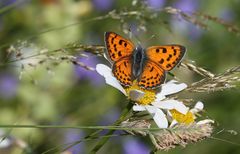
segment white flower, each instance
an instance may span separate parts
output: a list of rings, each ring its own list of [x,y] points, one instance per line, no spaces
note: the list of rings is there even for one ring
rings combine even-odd
[[[179,121],[184,120],[186,124],[188,119],[188,121],[192,121],[190,120],[194,121],[194,119],[196,119],[195,113],[196,114],[201,111],[203,110],[204,104],[202,102],[198,101],[192,109],[190,109],[188,115],[189,115],[188,117],[185,113],[186,117],[185,115],[183,119],[183,117],[180,117],[181,116],[183,115],[180,115],[181,113],[179,115],[180,118],[178,120],[181,120]],[[172,113],[168,111],[168,117],[172,118],[172,119],[171,123],[169,127],[172,127],[179,123],[177,120],[177,119],[174,119]],[[179,113],[174,113],[177,114]]]
[[[176,93],[180,91],[181,91],[187,87],[187,85],[183,83],[177,84],[177,81],[173,80],[170,81],[162,85],[161,90],[158,94],[155,95],[156,99],[148,105],[140,105],[136,104],[133,106],[133,110],[136,111],[147,111],[152,115],[155,122],[158,126],[160,128],[167,128],[168,126],[168,121],[165,113],[163,112],[174,109],[183,114],[186,114],[189,110],[189,108],[184,105],[183,102],[177,101],[179,100],[169,99],[165,100],[166,96],[169,95]],[[123,94],[127,96],[126,90],[123,88],[119,82],[113,75],[110,68],[107,66],[102,64],[98,64],[96,67],[96,71],[105,78],[107,84],[108,84],[114,87],[122,92]],[[132,100],[137,101],[144,97],[145,94],[146,93],[138,89],[134,89],[136,90],[131,90],[128,95],[128,97]]]
[[[183,114],[186,114],[189,110],[189,108],[184,105],[183,102],[177,101],[179,100],[169,99],[165,100],[166,96],[172,94],[176,93],[186,88],[187,87],[186,84],[182,83],[180,84],[176,84],[176,81],[172,80],[162,85],[162,87],[161,92],[156,95],[156,97],[155,101],[150,104],[152,105],[137,105],[137,104],[133,106],[133,111],[147,111],[152,115],[155,122],[159,128],[168,128],[168,121],[166,116],[163,111],[168,111],[174,109]]]

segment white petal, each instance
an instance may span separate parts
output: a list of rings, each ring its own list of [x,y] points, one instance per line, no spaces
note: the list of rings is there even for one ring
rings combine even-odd
[[[169,127],[171,128],[175,126],[175,125],[179,123],[174,119],[171,123]]]
[[[164,96],[161,92],[156,94],[156,100],[155,98],[154,102],[158,102],[166,98],[165,95]]]
[[[97,64],[96,66],[96,70],[99,74],[105,78],[106,83],[121,91],[125,96],[126,94],[126,92],[119,82],[113,75],[111,71],[111,70],[112,69],[107,66],[103,64]]]
[[[185,114],[188,112],[189,108],[185,106],[182,102],[176,100],[171,99],[162,101],[158,102],[155,102],[151,104],[159,108],[163,109],[172,110],[170,109],[175,109],[180,112],[180,113]]]
[[[140,100],[144,95],[145,93],[139,90],[132,90],[129,92],[129,96],[131,100],[136,101]]]
[[[190,110],[190,113],[191,111],[194,115],[195,114],[203,110],[204,106],[204,104],[203,103],[199,101],[199,102],[196,103],[193,109]]]
[[[156,113],[156,110],[159,109],[154,106],[146,105],[144,106],[149,113],[153,115]]]
[[[169,122],[173,121],[174,120],[172,116],[172,112],[171,114],[170,110],[167,110],[167,111],[166,115]]]
[[[159,128],[167,128],[168,126],[168,122],[165,114],[160,109],[153,106],[147,105],[145,107],[149,113],[153,116],[153,119]]]
[[[172,103],[168,103],[168,100],[166,103],[166,99],[165,101],[153,102],[152,105],[162,109],[168,109],[169,110],[174,108],[174,105]]]
[[[201,102],[199,101],[195,104],[194,108],[199,110],[203,110],[204,106],[205,105]]]
[[[177,81],[173,80],[170,81],[162,85],[161,92],[161,94],[166,96],[167,95],[173,94],[178,92],[181,91],[187,87],[188,86],[184,83],[176,84]]]
[[[165,114],[159,109],[157,109],[155,115],[154,114],[153,118],[155,122],[159,128],[168,128],[168,122]]]
[[[168,109],[167,114],[167,116],[170,118],[172,118],[172,114]]]
[[[145,106],[139,105],[138,106],[137,104],[133,106],[133,111],[146,111],[146,110]]]
[[[211,123],[214,123],[214,121],[210,119],[204,119],[206,120],[202,120],[196,123],[199,125]]]

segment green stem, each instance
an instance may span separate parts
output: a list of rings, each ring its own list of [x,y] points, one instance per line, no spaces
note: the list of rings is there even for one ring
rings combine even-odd
[[[129,112],[132,108],[133,104],[132,102],[129,102],[127,106],[122,112],[120,118],[113,123],[113,127],[114,126],[118,125],[125,120]],[[95,153],[100,150],[103,145],[108,141],[110,137],[105,137],[107,138],[102,138],[95,146],[91,151],[90,153],[94,154]],[[106,136],[111,135],[113,134],[115,130],[110,130],[106,135]]]
[[[114,122],[112,126],[116,126],[121,123],[121,122],[125,120],[126,117],[131,109],[133,105],[132,101],[131,103],[130,101],[127,106],[122,112],[121,116],[120,117],[117,121]],[[96,135],[102,131],[103,130],[105,129],[103,128],[99,128],[99,129],[95,131],[87,136],[85,136],[83,140],[80,141],[66,147],[65,150],[70,148],[80,143],[84,140],[89,140],[97,137],[94,135]],[[102,144],[100,147],[100,144],[96,145],[95,149],[98,150],[106,143],[116,129],[112,129],[114,130],[110,130],[106,135],[107,137],[109,134],[109,137],[102,138]]]
[[[0,125],[0,128],[24,128],[22,129],[29,128],[36,128],[40,129],[53,128],[68,129],[115,129],[113,130],[121,129],[121,128],[109,126],[74,126],[68,125],[70,126],[66,125]]]

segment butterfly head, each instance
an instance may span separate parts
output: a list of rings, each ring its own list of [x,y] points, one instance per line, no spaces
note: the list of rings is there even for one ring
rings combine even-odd
[[[138,44],[135,49],[135,51],[139,52],[144,53],[144,51],[143,47],[139,44]]]

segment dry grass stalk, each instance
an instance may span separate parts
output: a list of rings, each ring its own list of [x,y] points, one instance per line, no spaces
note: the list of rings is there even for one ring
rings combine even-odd
[[[191,143],[195,143],[204,139],[210,137],[213,131],[213,127],[211,123],[203,123],[201,124],[193,123],[189,125],[179,124],[171,128],[165,129],[152,130],[150,129],[151,125],[150,121],[144,120],[128,120],[121,123],[121,127],[128,128],[130,129],[126,131],[126,132],[132,135],[136,135],[145,136],[149,135],[150,138],[155,147],[156,150],[163,150],[167,151],[168,150],[176,147],[177,146],[181,146],[185,147],[187,144]]]
[[[186,90],[192,92],[207,92],[218,91],[231,88],[236,87],[236,82],[239,82],[240,80],[240,66],[235,66],[237,67],[234,67],[225,71],[224,73],[217,75],[211,78],[205,78],[197,82],[192,83]]]
[[[198,12],[185,13],[185,12],[179,9],[171,7],[165,7],[164,10],[167,13],[180,16],[181,17],[186,21],[191,23],[204,29],[209,29],[208,25],[206,23],[207,21],[211,21],[221,25],[225,27],[229,33],[230,32],[231,32],[237,35],[239,35],[240,33],[240,31],[238,27],[237,26],[230,23],[220,18],[206,14]]]
[[[173,128],[169,129],[164,129],[162,130],[149,133],[151,139],[157,150],[163,150],[167,151],[168,150],[176,147],[177,146],[181,146],[185,147],[187,144],[191,143],[195,143],[202,140],[210,137],[213,131],[213,127],[211,124],[207,123],[199,125],[200,124],[193,123],[195,124],[187,125],[178,125]]]
[[[213,78],[214,76],[214,74],[200,67],[198,67],[190,63],[184,62],[183,63],[182,61],[181,66],[190,70],[205,77],[209,78]]]
[[[143,119],[139,120],[132,120],[134,121],[127,120],[121,123],[121,127],[128,128],[150,128],[151,124],[149,121],[150,120],[146,120]],[[137,135],[146,136],[148,133],[148,131],[144,130],[137,129],[133,130],[135,129],[131,130],[126,130],[126,132],[130,133],[128,134]]]

